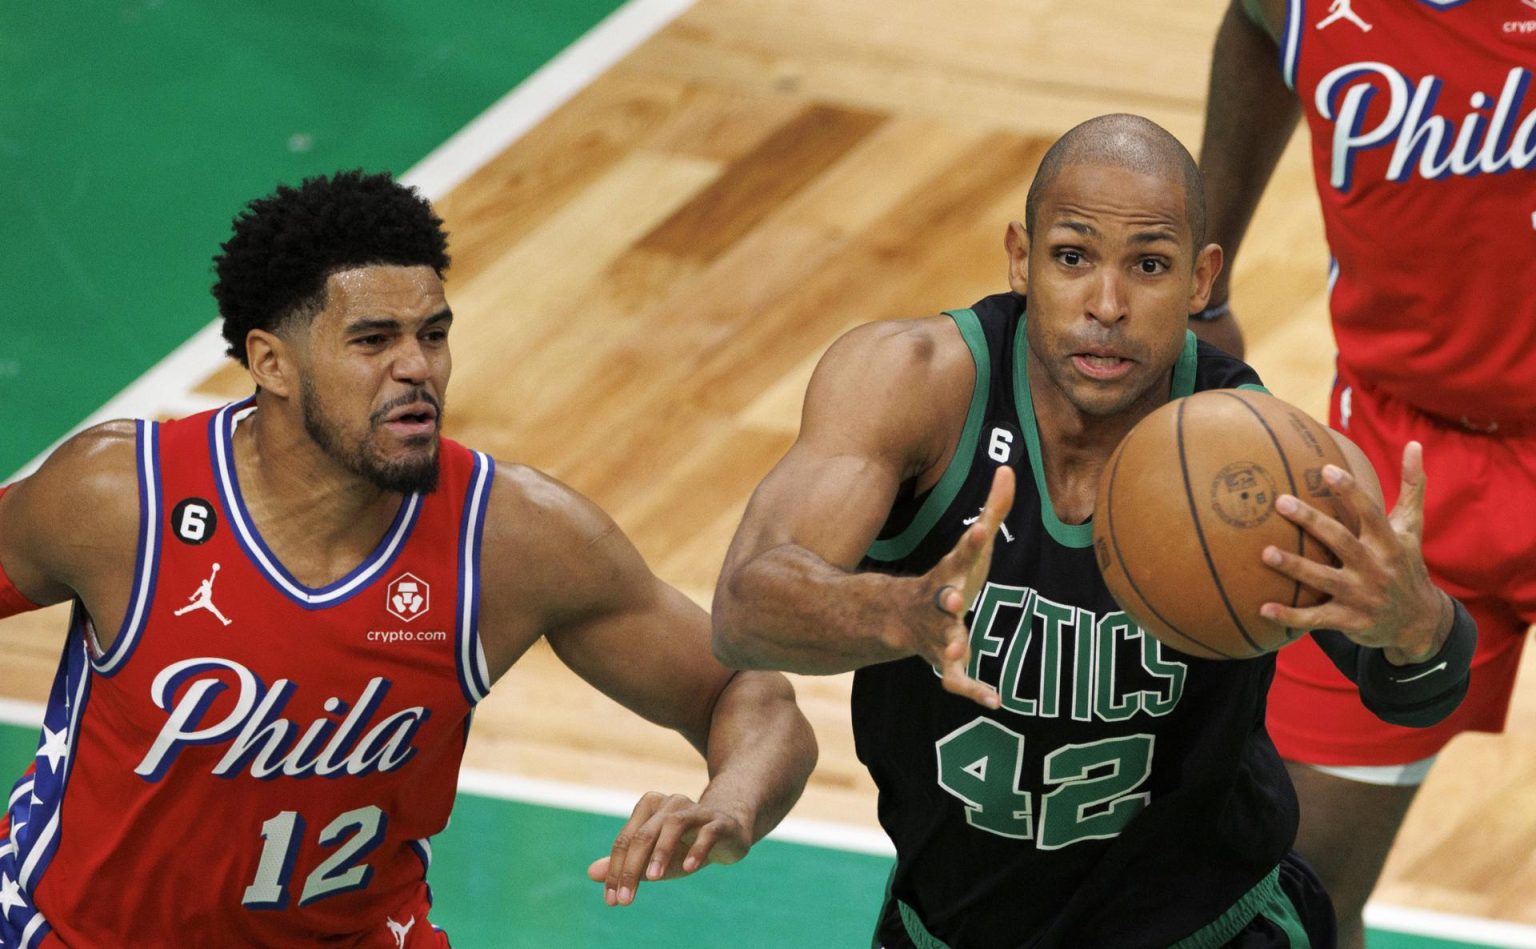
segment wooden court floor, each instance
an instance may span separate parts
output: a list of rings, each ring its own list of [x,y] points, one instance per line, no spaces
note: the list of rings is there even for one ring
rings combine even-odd
[[[1047,0],[702,0],[438,202],[453,235],[449,296],[457,315],[449,434],[504,459],[533,464],[591,496],[616,517],[660,574],[706,606],[722,556],[751,489],[794,439],[802,393],[816,359],[838,334],[864,321],[930,314],[1005,288],[1003,229],[1021,213],[1032,170],[1050,141],[1075,122],[1108,111],[1135,111],[1162,123],[1193,148],[1198,143],[1209,47],[1224,4],[1216,0],[1159,4]],[[1415,808],[1377,897],[1396,904],[1536,924],[1536,700],[1529,685],[1518,698],[1509,735],[1462,737],[1447,752]],[[541,647],[522,659],[482,707],[466,760],[471,767],[622,789],[698,790],[703,768],[680,739],[640,722],[577,681]],[[1333,349],[1325,311],[1325,249],[1305,157],[1297,141],[1281,163],[1235,274],[1234,298],[1249,336],[1249,356],[1275,393],[1322,415]],[[848,676],[795,680],[822,744],[821,762],[796,816],[874,826],[873,788],[854,756],[847,718]],[[41,701],[55,662],[64,617],[54,610],[0,623],[0,648],[12,657],[0,695]],[[246,394],[242,374],[224,368],[195,385],[210,398]]]

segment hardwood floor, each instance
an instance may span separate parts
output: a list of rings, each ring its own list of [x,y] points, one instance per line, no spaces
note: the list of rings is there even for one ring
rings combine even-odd
[[[958,0],[943,4],[898,0],[703,0],[437,203],[453,236],[449,295],[458,317],[449,434],[501,458],[533,464],[576,487],[612,513],[661,575],[704,604],[750,491],[794,439],[803,389],[818,355],[843,331],[868,320],[930,314],[1005,288],[1004,226],[1021,214],[1034,167],[1051,140],[1076,122],[1107,111],[1136,111],[1161,122],[1193,148],[1198,144],[1209,47],[1224,3],[1131,4],[1100,0]],[[1416,806],[1378,898],[1407,905],[1536,923],[1536,736],[1536,709],[1527,684],[1506,737],[1465,736],[1448,751]],[[703,768],[682,740],[638,721],[574,678],[541,646],[522,660],[481,707],[467,757],[470,766],[627,789],[697,790]],[[1274,393],[1323,415],[1333,350],[1325,309],[1326,252],[1301,140],[1283,158],[1236,270],[1234,292],[1254,362]],[[823,746],[820,766],[797,815],[874,825],[873,787],[854,755],[846,716],[849,676],[796,679]],[[0,647],[8,657],[2,695],[41,701],[52,673],[64,617],[55,610],[0,623]],[[227,366],[198,384],[204,394],[244,395],[244,375]]]

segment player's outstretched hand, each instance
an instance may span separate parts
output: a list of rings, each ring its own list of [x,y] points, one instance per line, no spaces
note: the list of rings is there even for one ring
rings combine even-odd
[[[610,854],[593,862],[586,871],[590,880],[604,883],[604,898],[609,906],[631,904],[642,880],[657,881],[689,875],[711,863],[732,864],[744,857],[752,844],[749,829],[739,818],[722,809],[696,802],[684,795],[649,792],[641,798],[615,840]]]
[[[1400,497],[1389,516],[1350,473],[1331,465],[1324,468],[1324,478],[1346,507],[1359,516],[1360,530],[1358,537],[1336,520],[1292,496],[1282,495],[1275,503],[1278,511],[1327,546],[1339,561],[1336,567],[1325,566],[1272,546],[1263,551],[1265,562],[1280,572],[1330,597],[1320,605],[1298,609],[1271,602],[1260,608],[1263,616],[1293,628],[1338,630],[1360,645],[1386,649],[1389,661],[1403,665],[1430,657],[1440,648],[1454,618],[1450,599],[1430,581],[1422,555],[1423,510],[1426,480],[1420,443],[1410,441],[1404,449]]]
[[[975,523],[971,524],[953,549],[935,567],[915,581],[913,601],[905,612],[912,648],[939,671],[944,689],[995,709],[1001,704],[994,688],[968,675],[970,633],[964,621],[965,613],[984,585],[991,563],[994,540],[1013,503],[1015,487],[1014,472],[1007,466],[997,467],[985,506]]]

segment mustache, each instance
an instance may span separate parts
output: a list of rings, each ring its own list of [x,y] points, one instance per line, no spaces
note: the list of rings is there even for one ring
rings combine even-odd
[[[1087,331],[1074,333],[1066,338],[1064,345],[1071,352],[1082,352],[1097,348],[1111,350],[1126,358],[1141,360],[1144,356],[1144,348],[1126,339],[1124,334],[1108,329],[1101,331]]]
[[[417,388],[399,397],[392,399],[374,411],[370,416],[370,422],[375,426],[382,423],[390,413],[397,409],[421,402],[428,404],[433,408],[437,416],[437,420],[440,425],[443,412],[441,401],[423,388]]]

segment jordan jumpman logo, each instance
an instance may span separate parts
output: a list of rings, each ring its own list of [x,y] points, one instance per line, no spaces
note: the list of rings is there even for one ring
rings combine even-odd
[[[209,577],[200,584],[195,592],[188,597],[189,603],[179,609],[175,610],[173,615],[179,616],[198,609],[205,609],[212,613],[224,626],[230,625],[231,621],[222,614],[214,604],[212,600],[212,589],[214,581],[220,568],[220,564],[214,563]]]

